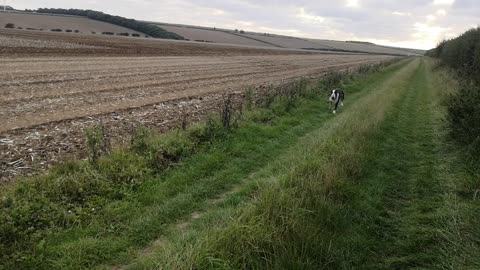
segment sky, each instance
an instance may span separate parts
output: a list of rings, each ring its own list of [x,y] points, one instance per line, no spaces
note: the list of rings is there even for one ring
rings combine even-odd
[[[6,0],[8,4],[17,9],[34,9],[42,7],[91,9],[135,19],[233,29],[322,39],[367,41],[383,45],[423,49],[434,48],[440,40],[452,38],[480,24],[480,0],[342,0],[338,1],[326,0],[188,0],[54,0]]]

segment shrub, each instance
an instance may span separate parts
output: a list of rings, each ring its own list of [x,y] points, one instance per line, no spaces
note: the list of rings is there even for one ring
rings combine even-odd
[[[469,84],[463,84],[457,93],[453,95],[447,100],[448,112],[447,118],[450,124],[453,137],[464,145],[468,145],[469,153],[474,156],[480,156],[480,86]]]
[[[439,58],[446,64],[457,71],[460,76],[474,80],[477,84],[480,83],[480,27],[469,30],[469,31],[454,39],[443,41],[434,49],[427,52],[428,56]]]
[[[172,164],[193,153],[196,146],[205,141],[192,135],[192,131],[186,131],[178,130],[174,132],[159,135],[155,132],[144,127],[139,127],[133,132],[131,150],[136,153],[143,156],[149,166],[157,172],[162,172],[169,168]],[[191,130],[201,131],[194,126]]]
[[[116,35],[121,36],[130,36],[130,34],[128,33],[119,33]]]
[[[456,73],[461,84],[461,86],[457,93],[451,95],[447,102],[448,108],[448,119],[453,137],[465,147],[471,159],[476,160],[480,155],[480,54],[480,28],[474,28],[454,39],[442,41],[436,48],[427,52],[428,56],[439,58],[443,64],[453,69]]]
[[[229,95],[224,95],[223,99],[223,103],[220,112],[220,117],[223,127],[227,129],[230,129],[232,125],[233,118],[235,111],[233,105],[232,94],[227,94]]]
[[[94,165],[96,164],[99,157],[106,154],[110,153],[110,146],[111,148],[109,136],[103,124],[97,126],[92,128],[85,129],[87,147],[89,159],[90,163]]]
[[[61,32],[64,30],[60,29],[51,29],[52,32]]]
[[[5,26],[5,28],[14,29],[15,28],[15,24],[11,23],[7,23]]]
[[[72,30],[68,29],[65,31],[69,33],[74,32]]]
[[[112,32],[102,32],[103,35],[114,35],[114,33]]]
[[[134,33],[133,35],[132,33],[132,37],[140,37],[140,34],[138,34]]]
[[[213,141],[213,140],[222,136],[225,134],[221,124],[217,121],[210,117],[205,123],[198,123],[193,125],[186,131],[189,138],[197,145],[199,145]]]

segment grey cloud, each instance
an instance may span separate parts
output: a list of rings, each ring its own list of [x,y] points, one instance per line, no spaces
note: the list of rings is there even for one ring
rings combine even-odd
[[[53,7],[95,9],[132,18],[177,23],[204,25],[208,26],[244,28],[244,30],[272,29],[279,33],[285,30],[295,30],[306,36],[333,39],[345,39],[356,38],[364,40],[386,40],[391,44],[404,43],[415,44],[416,40],[412,37],[414,33],[417,40],[419,35],[431,39],[430,30],[449,29],[437,34],[439,40],[444,35],[459,34],[472,25],[478,24],[478,15],[480,11],[478,0],[458,0],[451,6],[433,6],[433,0],[359,0],[359,6],[355,8],[346,7],[346,0],[339,1],[325,0],[299,0],[295,1],[277,0],[167,0],[160,1],[148,0],[73,0],[69,1],[53,0],[17,0],[11,4],[23,8]],[[311,21],[297,17],[301,8],[310,16],[318,16],[325,19],[322,23]],[[423,47],[435,45],[436,40],[419,40]],[[436,15],[436,11],[442,8],[448,12],[446,16]],[[214,14],[212,10],[221,10],[226,13]],[[409,16],[393,15],[393,12],[402,13]],[[427,15],[435,15],[435,18],[428,20]],[[421,30],[416,30],[415,25],[421,25]],[[240,22],[250,22],[250,26]]]

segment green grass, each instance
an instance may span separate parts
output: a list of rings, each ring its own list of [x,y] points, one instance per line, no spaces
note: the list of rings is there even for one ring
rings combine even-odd
[[[431,71],[431,64],[422,60],[416,60],[371,86],[371,91],[346,110],[341,116],[327,122],[321,128],[309,132],[273,163],[255,176],[258,188],[245,189],[241,195],[233,195],[230,202],[210,210],[202,219],[193,221],[187,233],[181,233],[173,229],[168,239],[140,256],[127,268],[134,269],[386,269],[479,269],[479,223],[478,212],[480,204],[470,193],[464,194],[461,189],[473,177],[460,161],[461,156],[446,138],[447,131],[442,120],[446,111],[442,104],[442,92],[447,92],[445,78]],[[243,196],[251,199],[237,199]]]
[[[256,109],[248,113],[238,128],[230,132],[224,132],[217,127],[204,124],[182,131],[159,136],[144,130],[139,130],[131,149],[118,149],[94,162],[72,162],[64,164],[42,176],[22,180],[10,191],[4,191],[5,197],[2,201],[1,223],[2,241],[7,240],[10,246],[2,245],[0,251],[3,259],[1,264],[6,268],[27,269],[81,269],[110,264],[126,264],[153,241],[167,235],[172,226],[197,211],[207,211],[211,200],[240,185],[244,194],[228,194],[229,201],[236,204],[248,199],[252,192],[259,189],[254,183],[256,176],[271,173],[262,169],[270,166],[302,137],[314,130],[321,129],[327,123],[335,123],[333,115],[328,111],[324,97],[298,99],[294,107],[289,101],[277,101],[268,109]],[[361,99],[407,64],[404,60],[364,79],[358,79],[344,86],[349,94],[347,105]]]
[[[433,70],[431,61],[418,58],[399,62],[374,73],[344,83],[347,94],[346,105],[336,117],[329,112],[324,97],[313,96],[276,99],[270,106],[247,111],[237,128],[228,131],[220,127],[218,122],[208,122],[160,136],[149,130],[139,129],[130,149],[118,149],[94,162],[72,162],[64,164],[40,177],[22,180],[8,191],[1,203],[0,221],[1,239],[13,244],[0,246],[1,268],[17,269],[303,269],[480,269],[480,220],[478,216],[480,204],[476,187],[478,180],[463,160],[463,155],[448,139],[444,121],[445,100],[456,84],[447,74]],[[311,94],[341,82],[342,77],[332,73],[321,84],[309,89]]]
[[[302,268],[338,265],[336,261],[331,261],[328,245],[331,235],[327,232],[335,227],[328,222],[338,223],[340,227],[348,223],[342,218],[346,213],[341,204],[343,197],[341,190],[348,187],[347,182],[349,175],[361,174],[362,169],[358,160],[368,144],[367,138],[377,124],[382,121],[384,113],[390,103],[400,95],[402,89],[396,85],[397,81],[406,84],[415,66],[414,62],[404,67],[362,86],[370,91],[342,114],[326,123],[319,129],[314,130],[302,138],[273,164],[254,177],[262,185],[251,197],[253,202],[242,206],[239,211],[220,209],[220,220],[226,220],[234,212],[233,218],[225,225],[211,229],[206,224],[187,238],[193,242],[181,243],[174,243],[159,248],[158,254],[142,257],[132,266],[139,268],[151,268],[158,264],[167,268],[188,268],[192,266],[202,269],[209,268],[225,269],[252,268]],[[339,204],[328,204],[329,199],[338,200]],[[341,144],[347,141],[354,143]],[[380,107],[372,106],[377,103]]]

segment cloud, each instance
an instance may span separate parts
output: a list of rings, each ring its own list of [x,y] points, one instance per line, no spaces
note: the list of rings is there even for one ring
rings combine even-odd
[[[319,23],[323,23],[325,20],[325,18],[308,13],[305,9],[306,8],[299,8],[299,13],[298,11],[297,17],[307,23],[315,23],[315,24]]]
[[[392,12],[393,15],[402,16],[412,16],[412,13],[408,12],[403,12],[396,11]]]
[[[439,9],[441,10],[437,10],[436,13],[438,16],[446,16],[447,14],[446,10],[444,9]]]
[[[478,0],[351,0],[334,1],[330,0],[211,0],[104,0],[100,1],[96,0],[16,0],[10,4],[20,9],[46,7],[75,8],[100,10],[112,14],[144,20],[236,29],[325,39],[370,41],[388,45],[408,45],[412,47],[428,49],[434,47],[439,40],[460,34],[478,23],[478,15],[480,11]]]
[[[359,0],[347,0],[346,7],[358,7],[360,5]]]
[[[455,2],[455,0],[434,0],[434,3],[432,4],[437,5],[453,5]]]

